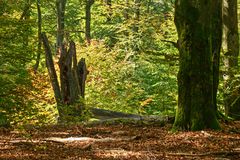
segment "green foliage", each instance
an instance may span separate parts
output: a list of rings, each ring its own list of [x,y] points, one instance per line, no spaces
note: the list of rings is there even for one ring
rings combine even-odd
[[[122,54],[122,50],[108,50],[100,41],[100,44],[84,48],[79,49],[80,55],[85,57],[87,62],[90,73],[89,73],[86,87],[86,102],[91,106],[126,112],[145,114],[174,114],[174,106],[176,106],[176,73],[177,71],[176,66],[170,66],[166,62],[163,64],[153,62],[150,54],[149,56],[145,55],[139,56],[133,61],[126,60],[118,57]],[[161,61],[162,56],[155,56],[155,61]]]
[[[87,106],[84,105],[84,100],[80,99],[79,102],[76,103],[72,105],[64,105],[60,106],[62,115],[61,114],[58,118],[58,123],[67,124],[74,124],[81,123],[90,119],[91,115],[90,111],[89,111]]]
[[[86,46],[84,42],[85,18],[85,1],[81,0],[69,0],[67,3],[65,17],[65,32],[66,37],[75,41],[78,45],[78,57],[85,57],[90,72],[87,79],[85,106],[92,106],[127,112],[145,114],[173,114],[176,103],[176,97],[177,87],[176,85],[177,61],[170,59],[177,57],[177,50],[170,44],[161,40],[167,40],[176,41],[176,34],[173,22],[172,4],[168,1],[142,1],[140,7],[140,17],[138,21],[133,16],[136,11],[136,6],[133,1],[129,1],[128,6],[125,0],[112,1],[111,10],[105,1],[95,1],[92,7],[92,11],[91,32],[93,40],[91,46]],[[54,101],[53,94],[46,70],[41,67],[39,73],[34,75],[30,68],[35,59],[37,44],[37,13],[35,1],[18,1],[14,3],[4,0],[0,2],[0,18],[1,22],[0,33],[0,81],[1,85],[0,90],[0,124],[6,120],[10,121],[12,125],[23,125],[27,123],[33,124],[56,123],[57,111]],[[54,48],[56,32],[56,18],[55,1],[49,1],[41,0],[42,18],[42,30],[50,36],[50,44],[55,54]],[[86,117],[73,116],[65,117],[67,121],[78,121],[90,118],[86,109]],[[31,3],[29,19],[19,20],[25,8]],[[66,115],[76,114],[73,109],[78,105],[70,106],[66,111]],[[123,16],[128,11],[129,18],[127,19]],[[55,62],[59,61],[56,56]],[[138,31],[134,30],[137,26]],[[42,56],[42,64],[44,56]]]
[[[24,98],[22,97],[23,93],[21,92],[23,88],[28,86],[30,79],[28,78],[28,74],[26,68],[28,62],[30,62],[32,55],[32,48],[26,44],[29,39],[27,35],[31,34],[30,30],[26,30],[32,22],[26,22],[20,21],[15,18],[10,18],[7,16],[0,16],[1,25],[0,32],[0,44],[1,48],[0,53],[0,81],[1,85],[0,90],[0,110],[4,111],[4,113],[9,114],[14,112],[18,108],[22,107],[25,102]]]
[[[103,14],[95,20],[93,16],[93,34],[98,40],[94,40],[93,44],[89,47],[79,48],[79,56],[83,56],[86,58],[90,73],[88,77],[86,96],[86,101],[89,105],[99,107],[127,112],[145,114],[173,114],[176,103],[177,86],[176,82],[177,66],[177,61],[172,61],[171,58],[177,57],[177,50],[171,44],[161,41],[164,40],[176,41],[176,35],[175,28],[173,24],[173,14],[170,8],[170,4],[152,3],[148,11],[147,7],[148,3],[143,2],[140,9],[141,15],[140,20],[136,21],[131,15],[135,13],[134,4],[131,2],[127,7],[123,1],[111,4],[113,12],[110,23],[107,19],[107,15]],[[123,10],[128,9],[129,15],[129,19],[125,20]],[[108,10],[106,5],[100,5],[105,14]],[[95,10],[93,5],[93,14],[98,14],[97,10],[101,10],[101,7]],[[132,29],[137,25],[138,27],[138,33]],[[170,60],[166,58],[170,56]]]

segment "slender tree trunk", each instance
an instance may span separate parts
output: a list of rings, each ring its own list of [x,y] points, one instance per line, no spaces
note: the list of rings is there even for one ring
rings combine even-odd
[[[175,5],[175,22],[178,34],[179,49],[180,55],[180,64],[178,76],[178,105],[173,130],[200,130],[208,128],[215,129],[220,129],[216,116],[216,108],[215,94],[217,87],[218,78],[214,75],[218,75],[219,49],[221,45],[221,6],[221,0],[214,0],[210,1],[200,0],[191,1],[187,0],[176,0]],[[217,39],[213,37],[217,35]],[[213,42],[215,40],[218,42]]]
[[[57,38],[56,47],[57,53],[58,55],[61,50],[61,46],[63,45],[64,37],[64,23],[65,9],[67,0],[56,0],[57,16]]]
[[[86,0],[85,16],[85,37],[88,44],[92,43],[91,42],[91,7],[94,3],[94,0]]]
[[[39,66],[41,55],[41,46],[42,42],[41,38],[42,26],[42,18],[41,13],[40,0],[37,0],[37,5],[38,21],[38,42],[37,55],[36,62],[34,68],[34,72],[36,73]]]
[[[224,65],[225,69],[224,80],[225,99],[224,97],[226,115],[230,116],[234,118],[240,119],[240,101],[238,92],[240,93],[240,88],[235,86],[238,85],[233,83],[235,74],[238,67],[239,45],[238,27],[237,4],[237,0],[223,0],[223,25],[224,23],[223,30],[223,44],[222,46],[224,54]]]
[[[32,2],[29,0],[25,0],[25,6],[21,16],[20,19],[21,20],[25,21],[29,21],[30,17],[30,14]],[[24,47],[28,46],[29,40],[29,33],[30,29],[31,29],[29,25],[26,25],[25,28],[25,32],[23,34],[23,45]]]
[[[42,33],[41,35],[43,43],[44,49],[45,49],[46,61],[46,65],[48,69],[48,73],[49,73],[51,83],[53,88],[55,99],[57,103],[57,107],[58,106],[62,104],[62,98],[60,89],[58,80],[56,72],[54,65],[53,58],[52,60],[52,55],[48,40],[45,34],[46,33]],[[61,110],[59,109],[58,109],[59,111]]]

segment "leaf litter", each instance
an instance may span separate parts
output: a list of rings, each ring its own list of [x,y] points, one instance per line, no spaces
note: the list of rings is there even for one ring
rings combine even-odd
[[[46,126],[38,128],[36,127],[29,128],[23,132],[11,131],[2,129],[0,132],[0,159],[39,159],[43,160],[52,159],[64,159],[71,160],[79,159],[83,160],[98,159],[130,160],[139,159],[143,160],[166,159],[195,159],[218,160],[231,160],[240,159],[240,121],[235,121],[228,124],[222,123],[222,131],[214,131],[210,130],[191,132],[178,132],[174,133],[170,132],[172,126],[171,124],[161,125],[150,125],[120,124],[108,125],[110,124],[100,124],[95,126],[77,125],[62,125]]]

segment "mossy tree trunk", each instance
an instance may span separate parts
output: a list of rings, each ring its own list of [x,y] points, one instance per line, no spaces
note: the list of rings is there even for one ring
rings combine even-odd
[[[178,76],[178,105],[173,130],[200,130],[208,128],[215,129],[219,129],[220,127],[216,115],[216,95],[218,83],[219,61],[219,56],[221,44],[222,27],[221,18],[221,0],[213,0],[209,1],[203,0],[197,0],[193,1],[187,0],[176,0],[175,5],[175,24],[177,29],[180,59],[180,64]]]
[[[237,6],[237,0],[222,0],[224,1],[223,6],[223,42],[222,46],[224,54],[224,66],[225,72],[223,77],[224,79],[224,95],[225,111],[228,116],[238,119],[240,119],[240,88],[236,86],[240,85],[239,84],[239,80],[237,83],[232,83],[236,80],[235,75],[237,71],[238,67],[239,46],[238,27]]]

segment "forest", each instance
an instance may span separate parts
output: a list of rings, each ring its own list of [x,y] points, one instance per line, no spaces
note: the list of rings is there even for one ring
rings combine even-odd
[[[240,93],[239,44],[239,29],[240,1],[236,0],[78,0],[0,0],[0,159],[156,159],[240,159]]]

